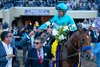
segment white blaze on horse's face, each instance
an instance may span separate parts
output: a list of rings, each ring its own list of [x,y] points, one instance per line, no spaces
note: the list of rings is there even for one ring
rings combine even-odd
[[[88,38],[89,38],[88,34],[87,37]]]
[[[90,45],[91,40],[89,36],[87,34],[86,38],[89,40],[85,42],[87,42],[87,45]]]

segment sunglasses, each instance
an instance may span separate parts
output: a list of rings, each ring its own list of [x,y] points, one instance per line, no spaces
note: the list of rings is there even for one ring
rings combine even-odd
[[[12,35],[8,35],[10,36],[6,36],[8,37],[12,37]]]
[[[40,44],[40,42],[34,42],[34,44]]]
[[[64,12],[62,10],[58,10],[58,12]]]

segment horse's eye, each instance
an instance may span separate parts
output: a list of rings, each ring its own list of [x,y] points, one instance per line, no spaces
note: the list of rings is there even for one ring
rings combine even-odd
[[[85,41],[85,39],[82,39],[81,42],[82,45]]]

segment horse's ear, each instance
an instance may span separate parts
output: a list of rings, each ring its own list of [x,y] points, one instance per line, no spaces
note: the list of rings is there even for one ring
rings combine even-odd
[[[82,33],[84,31],[80,28],[78,29],[79,33]]]

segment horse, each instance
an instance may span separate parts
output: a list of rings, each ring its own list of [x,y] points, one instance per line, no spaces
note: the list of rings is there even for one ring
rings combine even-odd
[[[64,45],[61,45],[60,51],[61,50],[60,54],[61,54],[60,58],[66,58],[62,60],[60,60],[60,67],[82,67],[80,66],[82,65],[78,66],[78,62],[79,64],[80,62],[80,54],[78,53],[81,53],[83,47],[88,46],[89,46],[91,42],[91,38],[90,37],[86,32],[81,29],[78,30],[71,35],[69,38],[69,35],[64,43]],[[89,54],[91,52],[88,50],[85,52]],[[77,66],[75,66],[76,64]]]

